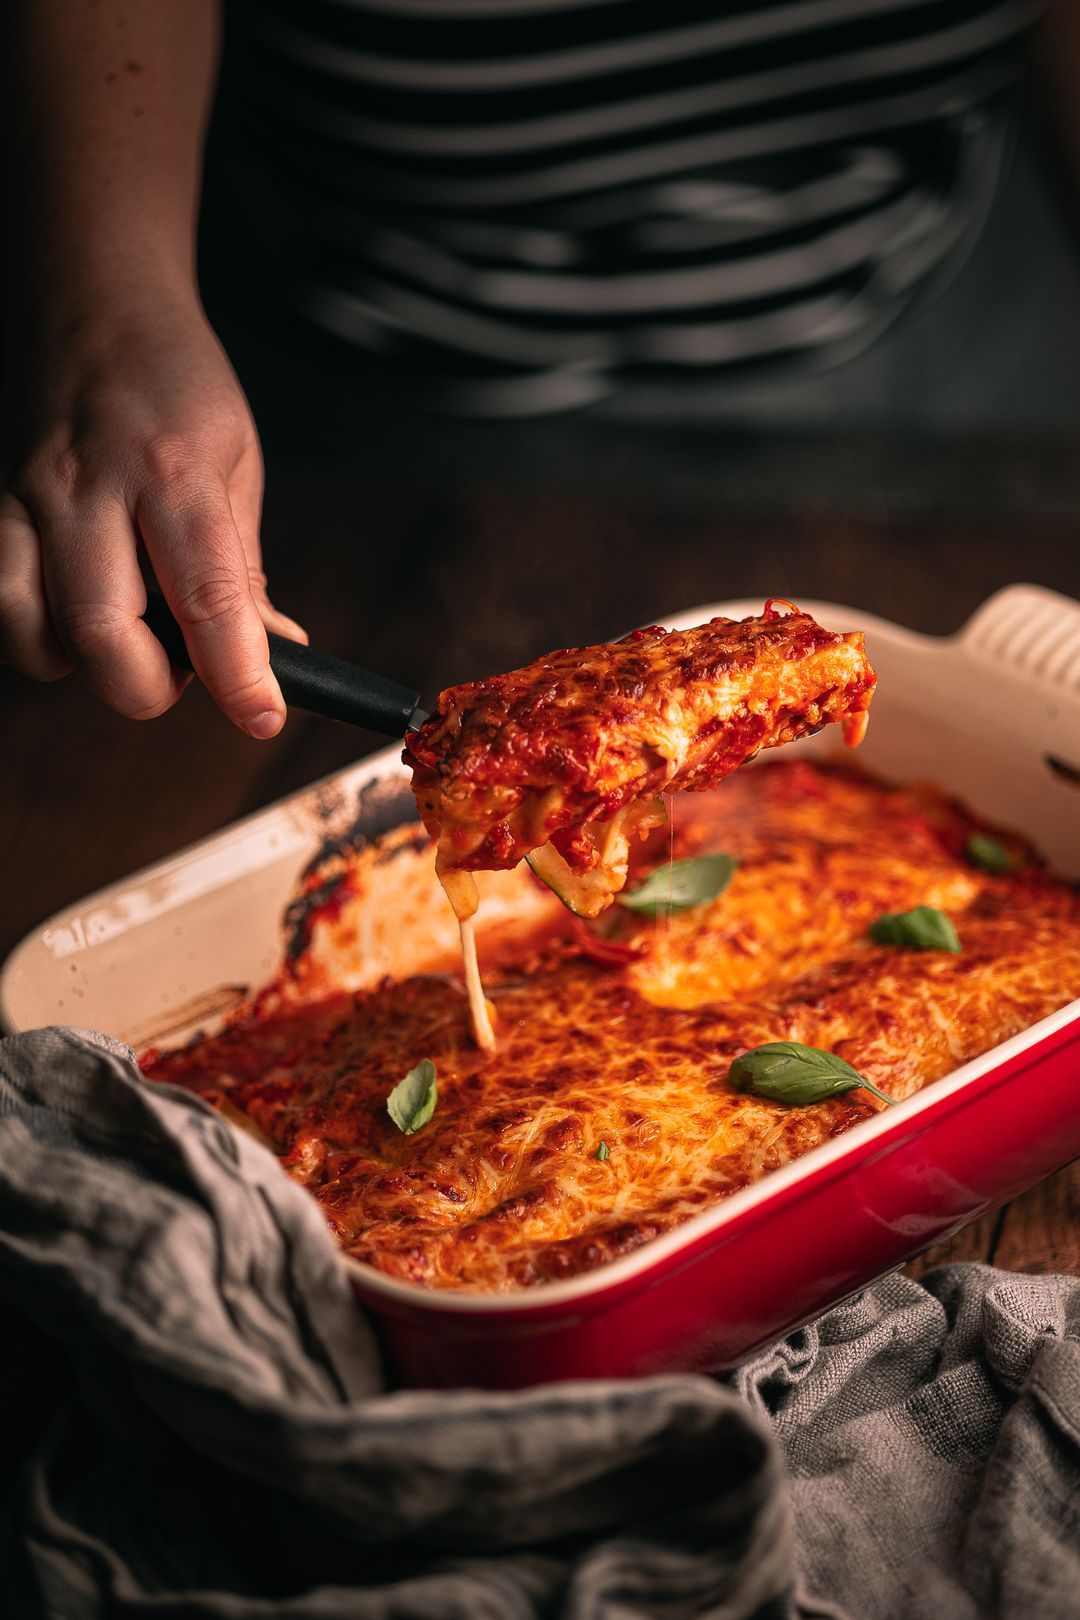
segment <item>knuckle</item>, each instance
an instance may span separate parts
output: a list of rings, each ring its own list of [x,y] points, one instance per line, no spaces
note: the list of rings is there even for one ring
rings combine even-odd
[[[246,677],[219,685],[215,692],[215,697],[219,705],[238,716],[257,713],[269,707],[265,679],[265,670],[252,672]]]
[[[154,483],[170,492],[193,483],[196,475],[192,444],[183,435],[165,434],[152,439],[145,446],[142,457],[146,471]]]
[[[41,593],[26,575],[0,571],[0,659],[25,676],[37,681],[53,682],[70,672],[71,664],[51,629]]]
[[[132,617],[119,608],[105,604],[71,604],[56,608],[54,615],[57,629],[65,645],[76,659],[93,662],[105,657],[112,657],[131,633]]]
[[[219,624],[240,614],[245,602],[245,594],[240,583],[233,575],[222,572],[214,572],[189,585],[179,593],[175,605],[176,618],[186,626],[203,626]]]
[[[31,583],[23,576],[0,572],[0,622],[7,623],[20,619],[35,608],[37,598]]]
[[[86,486],[89,476],[84,456],[67,440],[46,442],[31,450],[23,464],[17,481],[29,490],[42,495],[70,499]]]

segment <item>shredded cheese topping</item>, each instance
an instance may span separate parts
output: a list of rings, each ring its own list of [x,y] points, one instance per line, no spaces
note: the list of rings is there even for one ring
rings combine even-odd
[[[355,855],[345,855],[309,880],[319,900],[303,921],[300,949],[287,970],[216,1034],[178,1051],[146,1054],[146,1074],[186,1085],[251,1121],[315,1198],[344,1249],[393,1275],[428,1287],[506,1292],[595,1269],[869,1116],[878,1104],[863,1091],[800,1108],[735,1092],[727,1067],[743,1051],[782,1038],[835,1052],[891,1096],[906,1097],[1080,994],[1080,892],[1050,875],[1022,839],[987,827],[966,809],[929,787],[890,788],[857,771],[784,760],[734,776],[719,792],[681,800],[675,829],[659,828],[631,852],[631,882],[677,858],[726,851],[739,861],[730,885],[712,900],[675,914],[665,927],[620,908],[593,926],[574,918],[524,870],[480,874],[476,944],[498,1020],[498,1050],[477,1049],[461,984],[458,937],[418,828],[400,829]],[[926,904],[948,912],[964,945],[960,955],[874,944],[867,931],[876,917]],[[388,1093],[424,1057],[438,1069],[436,1114],[416,1133],[403,1136],[386,1112]],[[1017,870],[999,876],[971,864],[964,852],[971,832],[991,832],[1018,858]]]

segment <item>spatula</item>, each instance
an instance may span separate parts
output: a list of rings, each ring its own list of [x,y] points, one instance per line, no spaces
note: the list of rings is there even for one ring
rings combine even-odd
[[[406,730],[420,726],[428,714],[418,707],[419,694],[384,677],[290,639],[268,632],[271,666],[287,705],[393,737],[401,737]],[[143,618],[177,667],[193,669],[180,627],[162,596],[152,592]]]

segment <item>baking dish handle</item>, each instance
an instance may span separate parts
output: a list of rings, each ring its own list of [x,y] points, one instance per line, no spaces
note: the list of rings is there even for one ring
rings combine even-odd
[[[1080,697],[1080,602],[1036,585],[1017,584],[995,593],[972,615],[955,640],[968,657],[1004,670],[1021,672],[1047,691],[1054,689]]]

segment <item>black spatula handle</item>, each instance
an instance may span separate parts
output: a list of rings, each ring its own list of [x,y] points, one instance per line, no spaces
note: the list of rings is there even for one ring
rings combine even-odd
[[[268,631],[270,665],[288,705],[398,738],[412,725],[419,725],[426,716],[417,709],[419,694],[384,677]],[[163,597],[151,593],[144,619],[176,665],[189,670],[193,667],[180,629]]]

